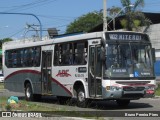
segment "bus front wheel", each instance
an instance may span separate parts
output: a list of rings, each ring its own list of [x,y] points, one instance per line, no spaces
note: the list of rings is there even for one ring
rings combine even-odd
[[[83,108],[87,107],[87,101],[88,101],[85,97],[85,93],[83,88],[82,87],[78,89],[77,92],[77,106],[79,107],[83,107]]]

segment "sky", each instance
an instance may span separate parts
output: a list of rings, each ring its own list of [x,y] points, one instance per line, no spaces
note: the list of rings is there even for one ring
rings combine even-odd
[[[99,11],[104,8],[103,7],[103,0],[0,0],[0,13],[29,13],[33,14],[37,16],[41,22],[43,31],[43,36],[47,34],[46,31],[49,28],[53,28],[53,27],[58,29],[60,34],[63,34],[65,31],[67,26],[77,18],[81,16],[90,12]],[[14,15],[8,14],[0,14],[0,39],[9,38],[17,39],[21,39],[25,37],[28,37],[32,35],[35,35],[36,33],[33,28],[28,29],[31,31],[28,31],[27,24],[31,25],[35,25],[34,28],[37,29],[36,25],[40,25],[39,24],[38,20],[34,17],[29,15],[20,15],[12,14]],[[145,7],[141,10],[145,12],[160,13],[160,0],[144,0],[145,2]],[[120,0],[107,0],[107,8],[111,8],[112,6],[121,7],[122,7],[121,4]],[[131,0],[133,5],[135,0]]]

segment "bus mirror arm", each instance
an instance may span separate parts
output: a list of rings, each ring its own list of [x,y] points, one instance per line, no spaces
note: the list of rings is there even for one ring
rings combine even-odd
[[[106,43],[105,39],[101,39],[101,43],[103,47],[104,49],[106,45]]]
[[[156,48],[153,48],[151,49],[153,62],[157,61],[156,60],[155,49]]]
[[[105,61],[105,50],[102,46],[101,49],[100,59],[103,61]]]

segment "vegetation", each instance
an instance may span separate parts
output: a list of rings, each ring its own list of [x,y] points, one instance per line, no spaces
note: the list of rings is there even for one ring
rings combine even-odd
[[[115,21],[115,17],[117,17],[123,14],[119,11],[121,11],[121,8],[119,7],[112,6],[112,8],[108,8],[107,10],[108,12],[109,18],[112,18],[113,22],[113,28],[115,31],[115,24],[116,26]],[[108,22],[108,24],[109,24],[109,23]]]
[[[0,49],[2,49],[2,44],[5,42],[12,41],[12,39],[10,38],[3,38],[5,39],[1,39],[0,42]],[[0,53],[0,71],[2,68],[2,57]]]
[[[137,30],[139,26],[149,26],[150,24],[150,20],[146,18],[144,14],[142,13],[140,7],[141,9],[144,5],[144,0],[136,0],[134,4],[131,4],[131,0],[121,0],[121,2],[124,9],[125,7],[124,14],[126,16],[125,18],[121,20],[121,24],[125,29],[129,31],[136,30]]]
[[[4,90],[4,83],[0,83],[0,92],[3,88]]]
[[[42,105],[31,102],[29,102],[24,100],[20,100],[18,104],[14,103],[12,104],[8,104],[7,101],[8,98],[4,97],[1,97],[0,106],[2,109],[2,111],[6,111],[9,110],[14,111],[18,110],[23,111],[45,111],[54,110],[47,107],[43,106]]]
[[[160,96],[160,85],[159,83],[155,93],[156,96]]]
[[[10,38],[3,38],[5,39],[1,39],[0,42],[0,49],[2,49],[2,44],[5,42],[12,41],[12,39]]]
[[[139,26],[147,26],[147,28],[150,24],[151,23],[149,19],[148,20],[142,12],[141,13],[141,8],[145,7],[144,6],[144,0],[135,0],[134,4],[131,4],[131,1],[133,0],[121,0],[122,8],[113,6],[112,8],[107,9],[109,16],[108,17],[113,19],[113,28],[115,28],[115,24],[114,17],[120,16],[121,15],[125,15],[125,18],[120,21],[122,27],[129,31],[136,30],[138,30]],[[103,21],[103,15],[101,11],[100,12],[94,11],[96,12],[91,12],[80,17],[76,19],[67,26],[66,33],[84,32],[86,32],[90,30],[96,26],[102,23]],[[124,10],[124,11],[121,10],[125,9]]]
[[[102,23],[103,19],[102,18],[102,13],[100,12],[94,11],[96,12],[91,12],[76,19],[71,23],[67,26],[66,33],[70,33],[81,32],[86,32],[93,28],[99,24]]]
[[[29,111],[34,112],[34,111],[38,112],[42,112],[43,116],[56,116],[54,115],[59,116],[57,115],[64,116],[72,116],[70,117],[76,116],[88,118],[92,118],[101,119],[101,117],[97,116],[98,117],[94,116],[96,115],[90,114],[83,112],[82,113],[78,111],[70,111],[64,106],[58,106],[57,108],[56,104],[54,108],[54,106],[47,105],[47,106],[40,103],[27,101],[25,100],[19,100],[19,102],[18,103],[14,103],[8,104],[7,101],[8,98],[4,97],[1,97],[0,102],[0,107],[2,111],[27,111],[25,112]]]

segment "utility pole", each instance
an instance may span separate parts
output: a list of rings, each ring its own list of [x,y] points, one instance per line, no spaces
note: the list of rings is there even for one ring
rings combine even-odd
[[[22,15],[29,15],[34,17],[38,20],[40,28],[40,40],[42,40],[42,25],[40,20],[36,15],[29,13],[14,13],[4,12],[0,12],[0,14],[8,14],[15,15],[13,14]]]
[[[103,0],[103,31],[107,31],[107,0]]]

